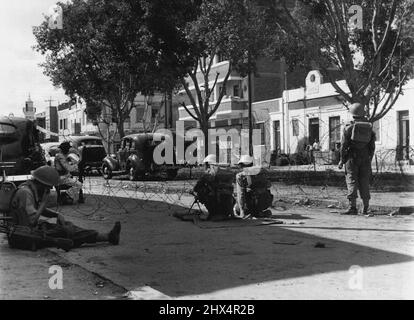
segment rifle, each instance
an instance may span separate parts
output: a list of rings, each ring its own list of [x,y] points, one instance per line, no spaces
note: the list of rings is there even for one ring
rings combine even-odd
[[[0,233],[3,233],[7,235],[8,242],[10,247],[19,249],[36,251],[38,248],[45,247],[54,247],[65,250],[67,252],[75,245],[71,239],[60,238],[56,238],[48,236],[42,231],[25,226],[16,225],[9,222],[12,220],[10,217],[0,217],[0,221],[4,221],[0,226]]]

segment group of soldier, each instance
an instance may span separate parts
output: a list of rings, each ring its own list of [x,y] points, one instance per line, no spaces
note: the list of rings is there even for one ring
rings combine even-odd
[[[236,199],[234,199],[233,175],[231,169],[218,165],[216,159],[215,155],[209,155],[204,159],[205,174],[199,179],[194,188],[193,192],[197,201],[201,202],[208,209],[208,219],[214,221],[223,220],[231,218],[238,218],[245,219],[251,217],[267,217],[272,215],[268,208],[272,205],[273,197],[270,191],[270,183],[266,176],[268,172],[262,167],[253,167],[253,157],[246,155],[242,156],[238,164],[242,171],[236,175]]]
[[[57,246],[68,250],[79,247],[83,244],[89,244],[101,242],[108,242],[114,245],[119,245],[121,226],[120,222],[116,222],[113,228],[107,233],[101,233],[94,230],[83,229],[64,219],[63,215],[47,207],[49,200],[50,190],[54,187],[59,191],[62,186],[66,188],[63,199],[63,204],[73,204],[76,200],[80,203],[84,202],[82,190],[82,183],[74,179],[71,174],[78,171],[79,160],[78,155],[71,147],[70,142],[63,142],[60,146],[60,152],[55,156],[54,166],[43,166],[31,172],[32,178],[19,186],[11,198],[9,214],[11,218],[11,223],[15,226],[19,226],[20,230],[29,230],[20,232],[20,237],[14,237],[13,243],[15,247],[19,247],[23,249],[30,248],[33,241],[41,236],[42,241],[37,241],[37,247],[43,247]],[[56,223],[52,223],[41,218],[42,216],[48,219],[56,218]],[[51,241],[60,239],[65,241]]]
[[[78,195],[78,201],[83,203],[82,183],[73,179],[70,175],[76,168],[69,158],[71,147],[69,142],[65,142],[60,145],[61,152],[55,157],[55,168],[48,166],[44,166],[32,171],[32,179],[20,185],[12,198],[10,205],[10,213],[13,220],[13,224],[31,228],[51,237],[70,239],[73,247],[78,247],[85,243],[93,243],[105,241],[115,245],[119,243],[121,226],[118,221],[109,233],[103,234],[93,230],[87,230],[80,228],[65,220],[61,214],[46,207],[51,188],[63,185],[69,186],[66,192],[69,203],[73,203]],[[193,193],[198,201],[205,205],[208,211],[208,220],[217,221],[233,218],[245,219],[251,217],[268,217],[272,215],[269,209],[272,205],[273,196],[270,190],[271,185],[268,179],[268,171],[262,167],[254,166],[252,157],[247,155],[242,156],[238,164],[241,170],[235,177],[236,197],[233,196],[234,190],[233,182],[234,177],[230,169],[218,165],[215,155],[209,155],[204,160],[205,174],[199,179],[194,188]],[[372,171],[371,164],[375,150],[375,135],[372,125],[365,117],[364,107],[360,104],[354,104],[349,108],[354,120],[346,125],[342,136],[340,170],[345,166],[346,180],[348,189],[349,209],[342,214],[351,215],[358,215],[356,200],[359,192],[363,202],[363,214],[368,213],[370,197],[369,184]],[[57,218],[56,223],[50,223],[40,219],[41,215],[47,218]]]
[[[238,164],[242,171],[236,175],[236,200],[233,196],[233,181],[231,171],[217,165],[215,155],[208,155],[204,161],[206,171],[197,183],[194,189],[195,198],[206,206],[211,220],[219,220],[231,218],[264,217],[271,215],[269,208],[272,204],[273,196],[270,191],[270,183],[267,177],[267,171],[262,167],[253,167],[253,157],[247,156],[242,156]],[[349,208],[340,214],[347,215],[358,215],[357,205],[358,189],[363,203],[363,208],[361,214],[365,215],[369,213],[370,192],[369,187],[372,171],[371,163],[375,152],[375,146],[376,136],[372,125],[365,116],[365,107],[358,102],[350,106],[349,110],[353,118],[345,127],[343,132],[340,151],[341,157],[339,165],[341,171],[345,165],[345,173],[348,192]]]

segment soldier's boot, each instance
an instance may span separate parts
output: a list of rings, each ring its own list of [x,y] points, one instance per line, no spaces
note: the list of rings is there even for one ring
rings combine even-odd
[[[363,209],[362,214],[364,215],[368,215],[370,213],[369,206],[369,200],[365,199],[363,199]]]
[[[356,199],[350,199],[349,202],[349,207],[347,211],[341,213],[341,215],[357,215],[358,213],[356,205]]]
[[[116,222],[114,226],[110,232],[105,234],[100,234],[102,233],[97,234],[96,238],[96,242],[108,242],[113,245],[119,245],[120,239],[121,225],[120,221]]]

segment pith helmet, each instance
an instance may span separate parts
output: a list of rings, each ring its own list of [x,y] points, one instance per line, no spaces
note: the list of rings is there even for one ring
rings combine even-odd
[[[239,165],[241,164],[248,165],[252,165],[254,161],[253,157],[252,157],[248,155],[242,155],[238,163]]]
[[[355,103],[350,106],[349,111],[354,117],[364,117],[365,115],[365,107],[360,103]]]
[[[204,160],[203,163],[206,164],[206,163],[211,164],[216,164],[217,160],[216,162],[216,156],[213,154],[208,155]]]
[[[49,166],[42,166],[33,171],[31,171],[33,178],[43,184],[51,187],[55,186],[59,184],[59,175],[56,169],[53,168]]]

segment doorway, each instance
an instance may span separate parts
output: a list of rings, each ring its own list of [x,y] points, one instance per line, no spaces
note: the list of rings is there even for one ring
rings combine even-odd
[[[319,118],[313,118],[309,119],[309,144],[312,146],[316,139],[319,143]]]
[[[409,111],[401,111],[399,112],[398,113],[398,136],[397,157],[397,161],[405,160],[409,160],[410,158],[410,132],[409,115]]]
[[[274,121],[273,125],[274,131],[274,151],[276,151],[278,155],[279,154],[281,149],[281,138],[280,125],[280,121],[278,120],[279,121]]]

